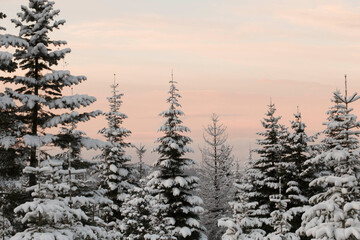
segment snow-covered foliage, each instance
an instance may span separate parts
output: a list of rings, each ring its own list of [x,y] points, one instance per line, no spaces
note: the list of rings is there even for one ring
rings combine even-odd
[[[28,6],[21,6],[21,12],[17,13],[18,19],[11,20],[20,31],[18,37],[13,37],[6,35],[1,36],[0,41],[0,45],[6,47],[14,44],[17,48],[13,56],[13,60],[24,72],[24,76],[12,76],[0,79],[4,83],[17,84],[18,88],[14,90],[7,88],[4,94],[14,101],[19,112],[16,113],[26,128],[27,139],[36,138],[40,131],[42,134],[42,139],[51,139],[51,142],[44,141],[40,141],[40,146],[32,144],[34,141],[29,141],[25,144],[31,149],[30,158],[30,166],[36,167],[38,162],[35,153],[37,148],[50,143],[59,146],[63,145],[58,137],[49,135],[48,128],[59,126],[73,122],[88,121],[91,117],[95,117],[101,113],[100,111],[95,111],[88,113],[78,113],[73,109],[87,106],[95,101],[96,98],[84,95],[63,96],[62,92],[64,88],[76,85],[85,80],[85,76],[72,76],[69,71],[62,71],[51,69],[55,66],[70,52],[69,48],[60,49],[66,43],[65,41],[51,40],[48,35],[66,22],[63,20],[55,20],[60,11],[53,9],[55,2],[46,0],[29,0]],[[36,175],[30,174],[30,179],[29,184],[33,186],[36,182]],[[60,109],[61,111],[52,111],[52,109]],[[89,144],[94,142],[88,141]]]
[[[275,117],[276,108],[274,104],[270,103],[269,108],[264,119],[263,119],[262,124],[264,128],[263,132],[257,133],[261,138],[257,140],[258,148],[254,151],[259,154],[259,158],[254,160],[252,167],[257,174],[257,176],[254,180],[254,189],[259,192],[254,197],[250,197],[251,202],[255,201],[258,203],[256,208],[257,210],[257,216],[263,223],[262,229],[269,233],[274,231],[270,225],[270,213],[276,209],[274,204],[269,201],[269,197],[275,193],[273,192],[278,192],[279,186],[279,179],[284,173],[286,166],[285,154],[286,150],[286,143],[285,139],[288,134],[287,130],[283,125],[279,124],[280,117]]]
[[[18,178],[21,174],[22,169],[25,165],[23,161],[27,156],[27,150],[21,144],[21,136],[24,135],[25,127],[19,120],[17,116],[19,109],[17,109],[14,100],[7,94],[1,91],[0,96],[0,176],[3,178]],[[0,51],[0,71],[10,73],[16,70],[17,65],[13,60],[13,55],[8,52]],[[26,42],[18,37],[6,34],[0,34],[0,47],[22,47],[27,46]],[[9,74],[4,75],[6,76],[0,76],[0,82],[8,78]],[[7,16],[0,11],[0,20]],[[6,30],[6,29],[0,26],[0,30]]]
[[[207,230],[207,235],[212,237],[210,238],[214,240],[220,240],[223,234],[223,230],[217,226],[217,222],[220,218],[231,215],[231,211],[228,203],[231,199],[233,195],[233,163],[234,159],[232,155],[232,147],[226,143],[227,139],[226,128],[223,124],[219,123],[219,117],[214,113],[211,118],[211,123],[205,128],[204,139],[206,146],[200,149],[202,154],[202,158],[201,167],[198,169],[200,181],[200,190],[199,195],[204,201],[205,211],[201,219]]]
[[[201,198],[194,195],[194,192],[198,186],[198,178],[186,173],[185,170],[193,165],[194,161],[183,156],[188,153],[193,151],[188,145],[192,140],[182,134],[190,131],[188,127],[183,126],[180,118],[184,113],[179,109],[181,106],[177,100],[181,97],[178,93],[178,90],[175,85],[176,82],[172,80],[170,83],[170,89],[167,101],[170,105],[169,109],[159,114],[165,118],[165,123],[158,129],[165,135],[157,139],[159,146],[153,150],[161,156],[156,164],[159,169],[149,176],[149,180],[148,185],[157,191],[156,196],[159,206],[164,206],[158,214],[159,225],[164,224],[165,229],[159,229],[157,234],[161,232],[172,237],[171,239],[186,240],[192,240],[207,239],[204,235],[204,229],[200,223],[199,216],[203,211]]]
[[[106,221],[113,221],[117,225],[119,230],[120,224],[118,221],[123,218],[122,214],[120,209],[124,201],[128,199],[129,190],[133,189],[134,179],[133,172],[135,171],[129,166],[130,156],[126,155],[125,152],[126,148],[131,147],[130,143],[125,142],[126,137],[130,136],[131,132],[122,126],[124,120],[128,117],[119,111],[122,102],[121,98],[124,94],[119,94],[117,89],[119,85],[114,83],[112,86],[112,97],[107,98],[110,104],[110,111],[104,114],[106,117],[108,123],[108,127],[100,130],[99,133],[102,133],[105,137],[108,143],[102,150],[102,154],[100,157],[102,162],[99,166],[101,183],[101,188],[106,190],[106,196],[113,201],[113,205],[109,206],[110,213]]]
[[[9,220],[3,213],[4,212],[3,209],[1,209],[0,214],[0,239],[7,240],[11,239],[10,238],[14,233],[14,229],[11,222]],[[1,204],[4,205],[4,203]]]
[[[76,176],[83,173],[83,171],[73,170],[70,166],[67,170],[63,169],[65,159],[49,158],[42,160],[39,166],[35,167],[28,166],[23,171],[28,174],[36,174],[38,178],[37,184],[27,188],[32,194],[33,200],[25,203],[15,208],[15,213],[22,216],[21,222],[26,226],[25,230],[16,234],[10,240],[39,239],[107,239],[106,232],[103,228],[91,224],[91,218],[82,209],[88,207],[93,204],[92,200],[83,196],[74,196],[72,192],[77,190],[74,181],[76,181]]]
[[[140,240],[145,239],[145,235],[147,237],[151,236],[152,233],[156,234],[156,230],[155,227],[158,223],[156,217],[158,209],[156,209],[157,203],[156,199],[153,197],[154,193],[154,190],[146,185],[145,179],[141,179],[139,186],[136,186],[130,190],[125,199],[121,207],[120,206],[120,211],[123,217],[121,226],[121,230],[125,239]]]
[[[287,209],[293,218],[290,220],[291,228],[289,232],[295,233],[301,226],[301,215],[303,214],[304,210],[308,204],[308,200],[313,194],[315,190],[309,187],[310,182],[315,179],[315,166],[304,164],[314,153],[313,146],[308,144],[313,142],[317,135],[311,137],[307,136],[305,130],[306,126],[301,117],[301,113],[298,111],[294,116],[295,120],[291,122],[291,133],[289,133],[287,137],[286,168],[286,175],[282,175],[282,181],[286,182],[283,196],[290,200],[287,204]]]
[[[326,174],[322,174],[310,183],[310,187],[322,187],[323,191],[311,197],[309,202],[313,205],[307,209],[302,217],[302,232],[313,239],[332,239],[336,240],[351,239],[360,239],[360,235],[359,174],[360,166],[359,143],[358,138],[360,134],[359,128],[360,124],[349,105],[353,103],[360,98],[356,93],[348,97],[346,92],[344,97],[339,91],[335,91],[332,101],[334,104],[327,113],[328,115],[327,122],[325,122],[326,128],[324,132],[326,136],[322,142],[324,151],[308,161],[313,164],[317,164],[321,163],[325,165],[327,170]]]
[[[21,175],[22,170],[25,164],[25,159],[29,156],[29,152],[27,148],[23,145],[21,140],[26,132],[26,126],[20,120],[17,116],[19,110],[15,108],[15,103],[8,95],[0,93],[0,174],[1,178],[6,179],[12,178],[18,180]]]
[[[223,240],[248,240],[252,239],[257,240],[261,240],[264,238],[265,232],[262,228],[263,222],[257,217],[258,213],[258,210],[256,210],[258,203],[257,201],[251,201],[251,198],[254,199],[259,196],[260,193],[256,191],[254,183],[255,180],[261,176],[258,170],[253,168],[254,162],[252,158],[251,149],[250,154],[248,161],[246,165],[244,174],[240,176],[239,175],[234,184],[235,188],[235,198],[229,204],[232,210],[233,216],[227,218],[223,218],[218,221],[218,225],[222,227],[226,228],[226,230],[222,237]]]
[[[269,234],[265,238],[265,240],[300,240],[300,237],[295,234],[294,232],[290,232],[292,227],[290,223],[290,222],[293,218],[293,213],[292,215],[291,211],[287,211],[288,207],[287,206],[290,201],[289,199],[283,199],[283,196],[280,190],[280,194],[271,196],[270,201],[274,202],[276,207],[276,210],[271,213],[271,224],[275,231]]]
[[[12,47],[19,47],[28,46],[27,42],[18,37],[12,35],[6,34],[1,34],[0,32],[0,47],[5,47],[7,48],[11,46]],[[17,65],[13,60],[13,56],[12,54],[8,52],[0,51],[0,70],[6,72],[12,72],[16,70],[17,66]],[[7,17],[4,13],[0,12],[0,19],[3,19]],[[0,25],[0,31],[2,30],[6,30],[5,28]]]

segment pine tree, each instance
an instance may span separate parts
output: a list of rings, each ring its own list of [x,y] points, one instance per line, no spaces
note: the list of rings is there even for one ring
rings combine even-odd
[[[112,97],[107,98],[110,104],[110,111],[104,114],[106,117],[108,123],[108,127],[100,130],[99,133],[103,134],[108,142],[108,144],[103,150],[101,157],[103,161],[100,167],[101,188],[107,191],[106,196],[113,201],[111,208],[111,215],[109,215],[107,221],[113,221],[117,222],[123,218],[120,209],[123,203],[127,198],[130,190],[134,187],[134,170],[129,166],[130,156],[126,155],[125,149],[132,146],[131,144],[124,141],[126,137],[130,136],[131,132],[122,126],[123,122],[128,116],[118,111],[123,103],[121,99],[123,95],[118,93],[118,84],[116,84],[114,78],[114,84],[111,85],[112,91]]]
[[[262,228],[263,222],[258,217],[258,210],[255,208],[259,205],[257,201],[249,201],[252,199],[258,199],[260,193],[256,191],[254,183],[261,175],[258,169],[253,168],[254,161],[250,150],[249,158],[246,164],[245,171],[241,178],[237,179],[234,185],[236,189],[234,200],[228,203],[231,207],[233,214],[232,218],[223,218],[218,221],[218,225],[227,229],[222,237],[223,240],[263,240],[266,233]]]
[[[89,120],[92,117],[99,115],[102,111],[95,111],[88,113],[79,113],[73,109],[91,105],[96,99],[87,95],[83,95],[63,96],[63,89],[79,83],[86,80],[85,76],[72,76],[69,71],[56,70],[52,69],[70,52],[69,48],[60,49],[61,46],[67,43],[64,41],[57,41],[49,39],[49,33],[57,29],[66,22],[63,20],[57,21],[53,19],[59,14],[60,10],[53,10],[54,2],[46,0],[29,0],[29,6],[22,6],[22,11],[17,14],[20,20],[12,19],[15,26],[20,28],[19,38],[25,41],[26,45],[22,46],[14,52],[14,61],[18,63],[21,70],[25,71],[25,76],[15,76],[7,78],[0,78],[5,83],[21,85],[16,90],[6,89],[6,94],[18,103],[17,108],[22,111],[17,115],[25,125],[28,130],[23,138],[23,143],[31,148],[29,163],[30,166],[36,168],[38,161],[36,155],[36,149],[46,144],[53,143],[56,147],[60,144],[55,135],[49,133],[46,129],[72,122],[80,122]],[[33,174],[29,174],[29,186],[36,185],[36,176]],[[36,143],[40,132],[41,136],[40,146]],[[53,110],[62,109],[61,113]],[[72,112],[65,112],[68,108]]]
[[[218,115],[213,114],[211,118],[211,123],[205,128],[205,132],[203,137],[206,144],[206,147],[201,148],[202,158],[201,168],[199,169],[200,183],[200,196],[204,201],[205,211],[202,217],[202,221],[206,227],[208,236],[215,240],[220,239],[224,232],[217,225],[217,221],[221,218],[230,215],[230,209],[228,203],[231,199],[233,188],[233,165],[234,159],[232,155],[232,147],[226,143],[227,139],[226,128],[223,124],[220,124]]]
[[[254,189],[258,192],[255,197],[250,197],[249,202],[257,202],[257,217],[263,222],[262,229],[269,233],[273,232],[273,229],[270,224],[270,213],[276,210],[275,204],[269,202],[269,197],[279,190],[279,178],[283,176],[287,164],[285,161],[286,143],[284,140],[287,135],[287,131],[285,127],[277,122],[282,117],[275,117],[276,108],[274,104],[270,103],[268,112],[266,113],[266,117],[262,122],[265,131],[257,134],[263,138],[256,140],[259,148],[255,150],[259,155],[259,159],[254,161],[253,168],[259,173],[260,173],[254,181]]]
[[[177,83],[172,79],[170,82],[170,89],[167,101],[170,105],[169,109],[162,112],[160,115],[165,118],[165,123],[158,129],[165,134],[156,140],[160,145],[153,150],[161,156],[156,164],[158,170],[151,175],[148,185],[159,192],[156,196],[159,205],[166,206],[159,215],[159,223],[162,223],[167,228],[158,230],[172,237],[170,239],[185,240],[190,240],[207,239],[202,230],[204,230],[199,221],[199,215],[203,212],[203,208],[199,206],[202,202],[201,198],[194,195],[194,192],[198,186],[198,178],[186,172],[187,168],[191,167],[195,162],[191,159],[184,157],[186,153],[192,152],[192,150],[188,145],[192,140],[182,134],[190,131],[188,127],[183,126],[180,117],[185,114],[179,109],[181,106],[177,100],[181,97],[178,93],[178,90],[175,85]]]
[[[326,136],[322,142],[324,151],[309,161],[314,164],[324,164],[328,171],[311,182],[310,186],[316,187],[319,186],[324,189],[321,193],[315,195],[310,198],[311,207],[306,210],[302,218],[302,229],[305,234],[313,239],[332,239],[336,240],[345,239],[360,239],[360,227],[359,180],[358,176],[360,167],[359,157],[359,142],[358,138],[360,133],[357,129],[360,125],[360,123],[355,115],[351,113],[354,110],[348,106],[360,98],[356,93],[350,96],[347,95],[347,88],[344,96],[338,91],[334,92],[332,101],[334,104],[327,113],[328,115],[327,122],[325,122],[326,128],[324,132]]]

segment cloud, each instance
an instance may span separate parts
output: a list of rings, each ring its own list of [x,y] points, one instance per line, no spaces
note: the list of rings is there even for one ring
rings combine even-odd
[[[315,28],[322,31],[326,31],[330,32],[339,36],[345,34],[345,38],[350,35],[353,36],[360,37],[359,29],[360,25],[360,20],[359,7],[354,7],[350,8],[343,4],[331,4],[325,3],[313,8],[293,9],[282,12],[279,13],[279,17],[293,24],[310,28]]]

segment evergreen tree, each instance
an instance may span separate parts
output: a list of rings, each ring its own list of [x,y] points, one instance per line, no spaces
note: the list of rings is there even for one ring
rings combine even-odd
[[[90,239],[94,240],[101,239],[108,239],[104,229],[91,223],[91,218],[84,212],[82,208],[87,207],[92,204],[91,200],[82,196],[74,196],[72,191],[76,190],[76,175],[83,174],[83,170],[74,170],[70,168],[67,170],[63,170],[64,158],[49,158],[40,162],[39,166],[35,168],[30,166],[26,167],[24,171],[29,174],[36,174],[38,178],[37,184],[30,187],[26,190],[32,191],[33,201],[25,203],[15,208],[15,213],[23,215],[22,222],[26,227],[25,230],[16,234],[10,240],[55,239]]]
[[[359,143],[358,139],[360,132],[357,130],[360,125],[355,115],[351,113],[354,110],[348,106],[360,98],[356,93],[348,97],[346,89],[345,96],[338,91],[334,92],[333,100],[334,104],[327,113],[328,115],[327,122],[324,123],[327,127],[325,131],[326,137],[322,142],[324,145],[323,152],[309,161],[315,164],[323,163],[328,170],[327,174],[322,175],[311,182],[310,186],[315,186],[325,187],[324,191],[311,197],[310,202],[313,206],[306,210],[302,218],[302,222],[303,232],[313,239],[332,239],[336,240],[345,239],[360,239],[360,218],[359,211],[360,207],[359,200],[359,172],[360,166],[359,157]]]
[[[263,223],[258,217],[258,210],[255,208],[259,205],[257,201],[249,201],[252,199],[257,199],[260,193],[256,191],[254,183],[261,175],[258,169],[253,168],[254,161],[252,158],[251,149],[249,157],[246,165],[244,174],[240,178],[236,180],[235,185],[234,183],[236,189],[235,193],[235,197],[232,202],[229,203],[231,207],[233,214],[232,218],[224,218],[219,220],[218,225],[227,229],[222,237],[223,240],[263,240],[265,232],[262,228]]]
[[[255,150],[259,155],[259,159],[254,161],[253,168],[260,174],[254,181],[254,188],[257,193],[256,196],[248,198],[250,202],[257,202],[256,211],[257,209],[257,217],[263,222],[262,229],[269,233],[273,232],[273,229],[270,224],[270,213],[276,210],[275,204],[269,202],[269,197],[279,190],[279,178],[283,176],[286,169],[287,164],[285,160],[286,146],[286,141],[284,140],[288,134],[286,128],[278,122],[280,118],[275,116],[276,109],[274,104],[270,103],[268,112],[266,114],[266,118],[261,122],[265,130],[266,131],[258,133],[262,138],[257,140],[259,148]]]
[[[86,80],[85,76],[72,76],[69,71],[55,70],[52,68],[57,65],[60,60],[64,59],[65,55],[70,52],[69,48],[60,49],[61,46],[67,43],[64,41],[57,41],[49,39],[49,33],[57,29],[66,22],[63,20],[55,21],[54,19],[61,11],[53,9],[54,2],[46,0],[29,0],[29,6],[22,6],[21,12],[18,13],[19,20],[13,18],[12,21],[20,30],[19,37],[25,41],[26,43],[14,52],[14,60],[18,63],[20,68],[25,72],[25,76],[2,77],[0,80],[6,83],[21,85],[16,90],[6,89],[6,94],[20,104],[16,107],[22,111],[18,115],[28,130],[23,138],[23,143],[31,148],[29,163],[30,166],[36,168],[38,161],[36,155],[36,149],[46,144],[53,143],[57,146],[60,144],[56,136],[46,131],[49,128],[56,127],[65,123],[87,121],[91,117],[99,115],[102,111],[95,111],[88,113],[79,113],[73,109],[89,105],[96,100],[94,97],[83,95],[63,96],[62,92],[64,88],[79,84],[81,82]],[[29,186],[36,185],[36,176],[30,172],[29,177]],[[40,145],[36,144],[39,132],[41,135]],[[55,109],[62,109],[61,113],[53,111]],[[72,112],[65,112],[68,108]]]
[[[155,192],[151,188],[146,186],[146,182],[143,178],[140,181],[139,187],[136,186],[132,189],[131,189],[124,202],[120,209],[123,217],[123,223],[122,230],[124,234],[124,239],[138,240],[151,239],[151,234],[157,232],[153,227],[157,224],[156,211],[153,206],[156,206],[156,201],[153,196]]]
[[[192,150],[188,145],[192,140],[182,134],[190,131],[188,127],[183,126],[180,118],[184,113],[179,109],[181,106],[177,100],[181,97],[178,93],[178,90],[175,85],[176,81],[170,80],[170,95],[166,100],[170,105],[169,109],[159,114],[165,118],[165,123],[158,129],[165,134],[156,140],[160,145],[153,150],[161,156],[156,164],[158,171],[154,172],[150,177],[149,186],[158,191],[156,197],[159,204],[166,207],[159,213],[159,223],[162,223],[167,228],[158,230],[172,237],[169,239],[186,240],[190,240],[207,239],[203,232],[204,230],[199,221],[199,215],[203,212],[203,208],[198,205],[202,204],[202,199],[193,194],[198,185],[198,178],[186,172],[187,168],[191,167],[195,162],[191,159],[184,157],[186,153],[192,152]]]
[[[109,225],[102,219],[106,217],[103,213],[103,208],[113,204],[113,202],[105,196],[105,191],[101,189],[98,189],[99,184],[93,173],[97,171],[96,164],[92,161],[90,161],[81,157],[81,151],[83,148],[92,149],[104,148],[107,144],[99,140],[95,140],[87,137],[85,132],[77,130],[76,124],[72,123],[67,126],[62,127],[58,136],[61,142],[67,142],[67,144],[61,146],[64,151],[66,151],[66,154],[60,154],[60,158],[65,159],[63,162],[63,168],[68,174],[62,179],[68,182],[70,189],[68,194],[71,202],[71,198],[80,199],[85,203],[80,207],[89,218],[82,223],[95,228],[100,227],[100,231],[105,231],[103,228]],[[107,239],[117,239],[112,235],[106,235]]]
[[[110,111],[104,114],[106,118],[109,126],[98,131],[103,134],[108,142],[108,144],[103,150],[101,157],[104,161],[100,165],[101,177],[101,188],[106,190],[108,198],[112,200],[111,212],[112,216],[109,214],[107,221],[117,221],[122,219],[122,215],[120,209],[123,203],[127,198],[129,191],[133,188],[134,178],[133,174],[134,170],[131,169],[128,162],[131,160],[130,156],[125,154],[125,149],[132,146],[130,143],[124,142],[126,137],[130,136],[131,132],[122,126],[124,120],[128,117],[119,111],[122,102],[121,98],[124,94],[119,94],[117,89],[118,87],[114,79],[114,84],[111,85],[112,91],[112,97],[107,98],[110,104]]]
[[[204,201],[205,211],[202,217],[202,221],[207,229],[207,235],[212,237],[211,239],[216,240],[220,239],[223,234],[223,230],[217,226],[217,221],[221,218],[230,215],[230,209],[228,203],[231,199],[233,188],[233,163],[234,159],[232,155],[232,147],[226,143],[227,139],[226,128],[223,124],[220,124],[218,115],[213,114],[211,118],[211,123],[205,128],[205,132],[203,137],[206,144],[206,147],[201,148],[202,158],[201,168],[199,169],[200,185],[200,196]]]
[[[76,129],[76,124],[72,123],[64,125],[56,136],[56,141],[64,152],[53,156],[45,152],[40,151],[41,139],[39,135],[37,141],[32,142],[38,146],[38,153],[37,158],[39,162],[36,168],[29,166],[24,169],[24,173],[36,175],[38,180],[37,184],[27,188],[32,194],[33,199],[15,208],[15,213],[21,215],[25,229],[17,233],[12,239],[77,239],[115,239],[108,235],[105,228],[106,224],[98,214],[96,213],[100,204],[110,205],[111,201],[100,194],[93,187],[92,191],[87,172],[89,170],[81,167],[88,167],[90,163],[80,157],[81,148],[96,149],[105,146],[102,141],[92,139],[86,136],[84,132]],[[40,159],[40,153],[45,157],[45,160]]]
[[[301,117],[301,113],[297,112],[294,116],[296,121],[291,121],[291,125],[292,133],[288,135],[288,140],[287,138],[289,149],[287,159],[289,163],[288,170],[287,188],[285,190],[287,197],[290,201],[287,203],[288,211],[292,217],[290,223],[292,228],[288,231],[295,233],[301,226],[301,216],[308,204],[308,200],[312,195],[313,190],[309,186],[310,182],[315,179],[314,175],[315,171],[308,171],[314,166],[309,166],[306,162],[312,154],[312,146],[309,145],[317,136],[308,137],[305,131],[306,126]]]
[[[279,194],[277,195],[270,196],[270,201],[275,203],[276,209],[271,214],[271,224],[274,228],[274,232],[270,233],[265,239],[266,240],[297,240],[301,239],[293,232],[290,232],[292,227],[290,223],[290,222],[293,218],[291,212],[287,211],[288,207],[289,206],[287,206],[290,201],[290,199],[284,199],[280,187],[279,192]],[[281,183],[279,183],[280,185],[281,187]]]

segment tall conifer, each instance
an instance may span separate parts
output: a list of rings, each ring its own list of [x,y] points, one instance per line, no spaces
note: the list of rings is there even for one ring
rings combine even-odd
[[[82,95],[64,96],[62,91],[66,88],[80,83],[86,80],[85,76],[72,76],[69,71],[54,69],[58,64],[71,50],[68,48],[59,49],[67,42],[59,40],[50,40],[49,33],[57,29],[66,22],[63,20],[55,20],[55,17],[59,14],[60,10],[53,10],[54,2],[46,0],[29,0],[28,6],[22,6],[21,11],[17,15],[19,19],[12,19],[12,22],[20,29],[19,36],[26,43],[14,52],[14,60],[25,73],[25,76],[2,77],[0,80],[4,83],[9,83],[19,85],[17,89],[13,90],[8,88],[5,93],[11,98],[15,100],[19,103],[18,107],[21,111],[18,115],[22,122],[27,127],[27,131],[23,139],[24,144],[30,147],[30,156],[29,163],[31,167],[36,167],[38,162],[36,154],[37,147],[52,143],[58,146],[60,144],[57,140],[56,135],[48,133],[47,129],[68,123],[86,121],[93,117],[99,115],[102,111],[95,111],[87,113],[79,113],[73,109],[91,105],[96,99],[87,95]],[[30,173],[29,184],[33,186],[36,182],[36,176]],[[36,144],[38,138],[38,134],[41,134],[40,141],[40,145]],[[57,109],[62,110],[61,112],[56,111]],[[63,110],[71,110],[68,112]]]
[[[313,187],[321,187],[323,191],[311,197],[309,201],[313,206],[306,210],[302,218],[302,229],[305,234],[313,239],[332,239],[336,240],[345,239],[360,239],[360,207],[359,200],[360,196],[359,181],[360,164],[359,141],[360,131],[358,130],[360,123],[352,112],[354,110],[349,106],[360,98],[356,93],[348,96],[346,88],[344,96],[338,91],[334,92],[332,100],[334,104],[327,113],[328,115],[327,122],[325,122],[326,128],[324,132],[326,136],[322,142],[324,146],[321,154],[309,160],[310,163],[318,165],[319,163],[324,164],[327,171],[320,175],[309,184]]]
[[[198,178],[187,172],[186,169],[192,166],[195,162],[191,159],[183,156],[193,150],[188,146],[192,141],[189,137],[182,135],[190,131],[188,127],[183,126],[180,117],[185,114],[178,108],[182,107],[178,101],[180,97],[178,90],[175,85],[177,83],[172,79],[170,82],[170,96],[166,99],[169,104],[169,109],[164,111],[160,115],[166,120],[159,129],[164,135],[156,140],[160,145],[154,149],[160,156],[156,164],[158,171],[154,172],[150,177],[149,185],[158,191],[157,198],[160,204],[166,207],[159,213],[159,222],[164,223],[165,229],[161,230],[174,239],[183,240],[193,240],[206,239],[203,232],[203,228],[200,223],[199,219],[199,215],[203,212],[203,208],[199,206],[202,202],[201,198],[194,195],[195,191],[198,186]]]

